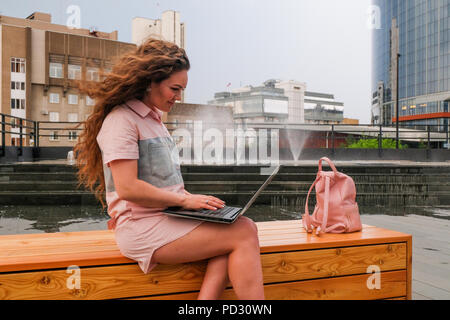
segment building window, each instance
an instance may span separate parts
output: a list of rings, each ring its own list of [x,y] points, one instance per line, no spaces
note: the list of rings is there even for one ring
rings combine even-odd
[[[25,99],[18,99],[15,98],[11,99],[11,109],[25,109]]]
[[[14,90],[23,90],[24,92],[25,88],[25,83],[23,82],[11,81],[11,89]]]
[[[77,140],[77,131],[69,131],[68,136],[69,141],[72,141]]]
[[[51,141],[55,141],[59,140],[58,131],[52,131],[50,136],[49,139]]]
[[[11,72],[24,73],[25,73],[25,59],[23,58],[13,58],[15,57],[11,58]]]
[[[11,146],[20,146],[20,143],[21,139],[19,138],[11,138]],[[25,138],[23,138],[22,143],[23,147],[25,144]]]
[[[59,103],[59,94],[57,93],[50,93],[49,98],[49,102],[52,103]]]
[[[12,129],[19,128],[20,128],[20,120],[16,118],[13,118],[11,122],[11,127]]]
[[[68,104],[73,104],[71,105],[78,104],[78,95],[70,94],[68,96]]]
[[[63,67],[62,63],[57,63],[51,62],[50,65],[49,76],[52,78],[63,78]]]
[[[93,99],[86,95],[86,104],[87,106],[91,106],[95,104],[95,103],[94,99]]]
[[[78,122],[78,113],[68,113],[68,122]]]
[[[89,67],[86,72],[86,80],[89,81],[99,81],[99,68]]]
[[[58,122],[59,120],[59,112],[50,112],[49,115],[49,121],[54,122]]]
[[[81,78],[81,66],[79,65],[75,65],[69,64],[68,67],[68,78],[74,80],[80,80]]]

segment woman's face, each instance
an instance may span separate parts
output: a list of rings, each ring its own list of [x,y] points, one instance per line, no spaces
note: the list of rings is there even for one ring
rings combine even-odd
[[[154,106],[160,110],[164,112],[169,112],[175,103],[175,101],[181,100],[182,91],[186,88],[188,80],[187,70],[183,70],[174,73],[167,79],[159,83],[152,83],[149,87],[150,90],[149,93],[144,100],[144,103],[150,106]]]

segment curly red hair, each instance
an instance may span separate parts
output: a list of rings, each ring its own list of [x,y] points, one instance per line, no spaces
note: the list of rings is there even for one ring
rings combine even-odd
[[[85,122],[84,128],[74,149],[77,169],[78,187],[83,186],[93,192],[104,208],[105,206],[104,197],[105,185],[101,152],[96,140],[98,134],[107,115],[112,111],[114,107],[134,98],[141,100],[145,97],[147,89],[152,82],[158,83],[170,77],[173,73],[184,70],[189,70],[190,63],[185,50],[170,42],[150,38],[134,50],[121,56],[110,73],[104,74],[104,79],[100,82],[79,82],[79,92],[86,94],[95,100],[94,110]]]

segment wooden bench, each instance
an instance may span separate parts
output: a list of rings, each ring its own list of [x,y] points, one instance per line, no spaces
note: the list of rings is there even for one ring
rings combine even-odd
[[[192,299],[196,298],[201,284],[206,264],[202,262],[176,265],[159,265],[149,274],[144,274],[135,262],[121,255],[116,245],[112,231],[102,230],[98,231],[70,232],[0,236],[0,299]],[[319,237],[305,232],[301,225],[301,220],[257,223],[259,232],[266,298],[271,300],[292,299],[411,299],[412,255],[412,237],[407,234],[365,225],[362,232],[347,234],[325,234]],[[223,299],[236,299],[233,290],[229,287],[223,295]],[[68,266],[78,266],[73,270]],[[80,281],[77,287],[76,276]]]

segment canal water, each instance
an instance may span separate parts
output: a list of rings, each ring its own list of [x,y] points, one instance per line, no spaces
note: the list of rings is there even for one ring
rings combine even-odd
[[[40,233],[67,232],[97,230],[103,230],[107,229],[107,222],[109,218],[106,212],[100,206],[64,206],[48,205],[32,206],[28,205],[18,206],[19,205],[9,206],[4,205],[0,207],[0,235],[13,234]],[[292,220],[300,218],[300,211],[289,207],[275,205],[271,206],[267,205],[253,205],[245,215],[256,221]],[[417,214],[450,220],[450,209],[445,207],[422,207],[407,213],[395,214],[397,215]],[[372,214],[380,214],[380,212],[390,212],[390,210],[382,210],[382,208],[361,208],[359,212],[363,215]]]

